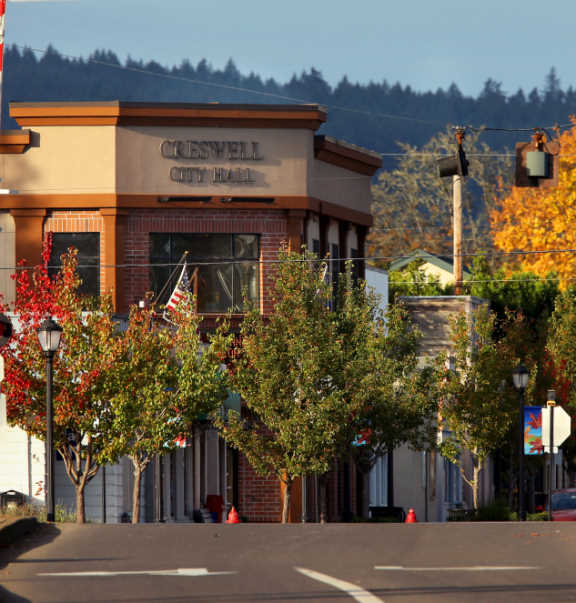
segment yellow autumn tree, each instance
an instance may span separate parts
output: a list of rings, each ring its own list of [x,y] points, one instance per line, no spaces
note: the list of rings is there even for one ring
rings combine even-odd
[[[559,276],[561,288],[565,288],[570,281],[576,277],[576,253],[570,253],[564,250],[576,249],[576,118],[572,117],[573,127],[560,135],[559,175],[557,186],[548,188],[528,188],[514,187],[509,195],[501,200],[497,207],[490,212],[490,220],[494,244],[498,249],[508,252],[536,252],[512,256],[508,263],[515,269],[522,269],[544,277],[554,271]]]

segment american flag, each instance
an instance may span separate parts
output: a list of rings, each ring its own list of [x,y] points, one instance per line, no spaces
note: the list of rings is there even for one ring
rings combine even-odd
[[[177,306],[190,290],[190,280],[188,274],[188,268],[186,263],[184,263],[183,269],[173,292],[165,308],[165,315],[167,311],[174,311]]]

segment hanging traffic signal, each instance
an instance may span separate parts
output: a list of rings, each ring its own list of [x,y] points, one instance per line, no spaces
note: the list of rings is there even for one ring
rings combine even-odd
[[[440,158],[442,159],[437,160],[439,171],[439,176],[443,178],[456,175],[464,176],[468,176],[468,167],[469,163],[463,150],[460,146],[457,153],[454,157]]]
[[[554,141],[549,142],[544,132],[537,130],[533,136],[531,141],[526,143],[517,143],[515,147],[516,153],[515,186],[520,187],[534,187],[543,188],[556,186],[558,179],[558,158],[560,147],[558,142]]]

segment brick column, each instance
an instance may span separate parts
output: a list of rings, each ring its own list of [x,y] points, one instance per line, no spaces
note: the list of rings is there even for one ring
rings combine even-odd
[[[15,226],[15,255],[16,263],[25,258],[29,266],[33,266],[41,264],[41,260],[43,239],[43,228],[46,211],[45,209],[11,209],[10,212],[14,220]]]
[[[300,253],[302,244],[304,243],[304,222],[306,218],[306,211],[300,210],[288,210],[287,215],[287,229],[289,250],[293,252]]]
[[[104,239],[103,252],[101,259],[103,278],[103,290],[112,294],[113,305],[116,312],[126,312],[128,308],[125,296],[124,283],[126,279],[126,268],[118,267],[126,261],[124,253],[126,212],[117,208],[103,208],[99,210],[103,218],[103,235]]]

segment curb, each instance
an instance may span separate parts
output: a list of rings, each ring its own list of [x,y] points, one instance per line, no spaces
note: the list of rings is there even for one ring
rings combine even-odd
[[[5,527],[0,526],[0,547],[7,547],[11,545],[16,541],[33,531],[39,524],[35,517],[25,518],[19,519],[4,526]]]

